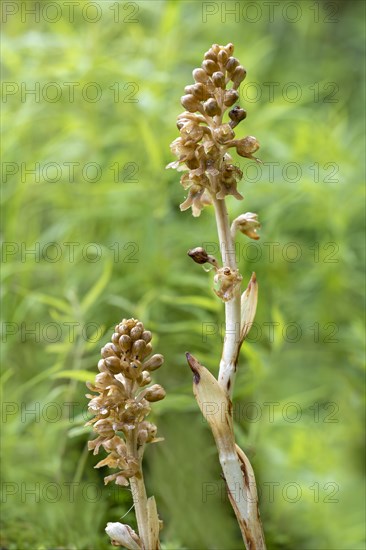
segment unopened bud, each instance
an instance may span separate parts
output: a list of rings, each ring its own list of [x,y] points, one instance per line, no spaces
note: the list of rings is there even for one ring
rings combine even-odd
[[[227,72],[230,74],[234,72],[235,68],[239,65],[239,60],[234,57],[229,57],[225,67]]]
[[[151,376],[149,372],[147,371],[143,371],[140,376],[138,381],[140,386],[142,387],[147,385],[151,383]]]
[[[243,109],[239,106],[234,107],[229,113],[229,117],[232,121],[229,123],[232,128],[236,127],[240,122],[246,118],[247,114],[246,110]]]
[[[192,86],[192,92],[191,92],[199,101],[203,101],[211,97],[211,96],[208,90],[207,86],[200,82],[199,82]]]
[[[226,84],[224,75],[221,71],[213,72],[212,79],[215,86],[215,87],[225,89]]]
[[[202,65],[202,69],[209,75],[211,76],[214,72],[221,70],[220,69],[219,65],[210,59],[206,59],[208,60],[203,61]]]
[[[120,337],[120,334],[118,332],[114,332],[116,333],[113,333],[111,339],[112,343],[116,345],[116,343],[117,345]]]
[[[152,337],[152,333],[149,331],[145,330],[142,334],[142,339],[147,343],[149,343],[151,341]]]
[[[107,371],[107,367],[105,363],[105,361],[106,360],[102,359],[100,361],[99,359],[98,365],[98,369],[100,373],[105,372]]]
[[[198,100],[192,95],[188,94],[181,97],[181,103],[184,108],[188,111],[190,112],[194,112],[198,110],[199,104]]]
[[[215,62],[217,61],[217,56],[213,50],[211,49],[206,52],[205,51],[204,58],[205,60],[209,59]]]
[[[122,350],[125,351],[125,352],[130,350],[132,343],[131,338],[127,335],[125,334],[121,336],[119,340],[119,345]]]
[[[146,343],[144,340],[140,339],[133,343],[131,351],[131,355],[139,357],[144,354],[146,347]]]
[[[145,350],[145,352],[144,356],[146,357],[151,353],[153,348],[152,349],[152,345],[151,343],[147,343]]]
[[[121,372],[121,366],[120,359],[117,357],[113,357],[113,356],[105,359],[105,363],[109,371],[114,374]]]
[[[232,43],[228,43],[224,48],[228,55],[231,56],[233,54],[234,50],[234,45]]]
[[[193,261],[199,264],[202,264],[209,263],[215,266],[216,267],[218,267],[218,263],[215,257],[211,255],[208,255],[205,249],[201,247],[196,247],[196,248],[189,250],[188,253],[189,257],[191,257]]]
[[[193,77],[196,82],[206,83],[208,79],[207,73],[201,68],[196,68],[198,69],[194,69],[192,73]]]
[[[207,100],[204,104],[204,109],[207,115],[211,117],[222,113],[219,106],[216,100],[212,98]]]
[[[144,397],[147,401],[151,402],[154,402],[162,400],[166,395],[166,393],[163,387],[157,384],[154,384],[146,390],[146,394],[145,392]]]
[[[239,155],[245,157],[249,157],[255,152],[259,149],[259,143],[255,137],[253,136],[248,136],[243,139],[236,142],[236,150]]]
[[[246,75],[246,70],[243,66],[239,65],[238,65],[231,76],[231,79],[233,83],[233,88],[236,89],[240,86],[241,82],[245,79]]]
[[[231,90],[233,89],[225,91],[224,100],[224,105],[230,107],[237,101],[239,97],[239,93],[235,90]]]
[[[116,349],[114,344],[110,343],[107,343],[101,350],[101,354],[103,358],[105,358],[116,355]]]
[[[162,365],[164,361],[164,357],[160,354],[155,354],[149,359],[143,363],[143,368],[144,370],[153,371],[157,369]]]
[[[218,55],[217,58],[220,64],[222,64],[224,67],[228,59],[228,54],[225,50],[221,50]]]
[[[197,247],[188,251],[188,255],[193,259],[193,261],[199,264],[203,264],[207,262],[209,257],[205,249],[201,247]]]
[[[130,334],[130,338],[134,341],[138,340],[141,336],[143,331],[143,325],[136,325],[135,327],[131,329]]]

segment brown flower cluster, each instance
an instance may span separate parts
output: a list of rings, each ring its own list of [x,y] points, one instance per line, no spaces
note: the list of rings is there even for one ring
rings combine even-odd
[[[246,70],[233,55],[234,48],[233,44],[222,46],[215,44],[205,54],[201,68],[194,69],[193,76],[195,83],[186,87],[181,102],[186,111],[179,115],[176,123],[181,135],[171,143],[171,151],[179,160],[168,164],[167,168],[174,168],[180,171],[185,171],[180,180],[184,188],[189,190],[187,198],[180,206],[182,211],[191,207],[194,216],[199,216],[204,205],[211,204],[213,198],[223,199],[228,195],[232,195],[239,199],[243,198],[237,189],[237,184],[242,178],[242,171],[233,164],[233,160],[228,150],[233,147],[240,156],[252,159],[259,146],[255,137],[249,136],[242,139],[235,139],[234,129],[246,116],[246,111],[236,104],[239,99],[238,89],[246,74]],[[224,114],[229,108],[228,121],[223,121]]]
[[[88,407],[94,418],[88,422],[98,434],[97,438],[88,442],[88,448],[98,454],[101,445],[109,455],[97,464],[97,468],[104,466],[117,469],[116,473],[105,477],[105,484],[113,480],[119,485],[128,485],[128,479],[139,474],[141,460],[145,444],[160,440],[155,438],[157,430],[156,426],[145,419],[151,410],[150,403],[165,398],[165,390],[158,384],[151,385],[151,372],[163,365],[164,357],[159,354],[152,355],[151,332],[144,329],[143,323],[133,319],[124,320],[116,326],[110,342],[101,349],[102,358],[98,364],[99,373],[96,377],[94,384],[87,383],[87,387],[98,395],[86,395],[90,400]]]

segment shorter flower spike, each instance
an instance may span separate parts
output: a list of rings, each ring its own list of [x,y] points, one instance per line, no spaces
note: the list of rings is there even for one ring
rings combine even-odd
[[[88,423],[99,436],[88,443],[88,448],[97,454],[101,446],[109,455],[97,464],[97,468],[107,466],[118,471],[105,477],[105,484],[114,481],[118,485],[128,485],[130,478],[138,474],[140,466],[138,460],[131,454],[127,442],[136,437],[142,447],[146,443],[156,441],[155,437],[157,430],[155,425],[144,421],[151,410],[151,403],[165,398],[165,390],[159,385],[148,386],[151,382],[150,372],[160,367],[164,360],[162,355],[156,354],[148,358],[152,354],[151,332],[146,330],[142,322],[134,319],[124,319],[116,326],[110,342],[101,349],[102,358],[98,364],[99,373],[96,377],[94,384],[88,383],[88,388],[99,395],[86,395],[89,399],[89,411],[94,416]]]

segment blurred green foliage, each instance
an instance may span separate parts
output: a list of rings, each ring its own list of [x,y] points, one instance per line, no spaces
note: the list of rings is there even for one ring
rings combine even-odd
[[[206,208],[199,220],[178,210],[184,196],[177,172],[163,169],[172,159],[168,145],[177,135],[175,120],[181,109],[178,99],[211,43],[235,43],[235,54],[249,71],[241,102],[249,113],[236,135],[255,135],[260,142],[261,169],[242,159],[244,203],[228,200],[232,217],[246,211],[258,212],[262,225],[259,244],[240,240],[240,266],[247,279],[255,269],[260,287],[256,325],[242,351],[236,389],[237,437],[254,464],[261,498],[261,511],[269,549],[364,549],[362,471],[364,451],[362,418],[363,308],[363,144],[362,130],[364,2],[249,2],[149,2],[71,2],[3,2],[3,234],[3,330],[2,549],[110,549],[104,528],[107,521],[134,522],[129,491],[103,486],[103,472],[92,469],[97,460],[86,452],[85,379],[93,379],[101,345],[108,340],[112,326],[125,316],[139,317],[154,333],[155,350],[164,354],[167,362],[155,378],[167,388],[168,398],[155,407],[155,419],[166,441],[148,449],[145,462],[148,491],[156,497],[165,526],[162,536],[165,549],[241,549],[240,535],[221,481],[214,443],[193,399],[184,353],[188,349],[215,373],[220,355],[223,309],[211,290],[213,278],[185,256],[188,249],[208,242],[213,251],[217,241],[212,209]]]

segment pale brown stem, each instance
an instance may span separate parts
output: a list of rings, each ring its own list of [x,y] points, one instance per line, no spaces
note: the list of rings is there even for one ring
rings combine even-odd
[[[130,484],[134,505],[138,528],[138,533],[143,545],[144,550],[150,550],[149,529],[148,513],[147,496],[144,481],[142,467],[142,458],[138,456],[137,443],[137,432],[135,428],[126,439],[127,447],[129,454],[135,457],[139,462],[139,474],[130,478]]]
[[[224,406],[227,412],[227,423],[220,419],[208,418],[215,440],[226,483],[228,495],[242,533],[243,539],[247,550],[265,550],[265,541],[258,509],[257,489],[253,470],[248,459],[244,453],[235,443],[232,413],[231,398],[233,391],[239,353],[241,345],[241,293],[239,285],[232,299],[225,303],[225,335],[218,379],[218,384],[223,390],[225,397],[221,397],[220,410]],[[237,269],[235,250],[225,200],[219,200],[213,197],[216,220],[223,266],[233,270]],[[218,395],[216,401],[220,400]]]
[[[259,514],[257,491],[253,470],[245,454],[235,443],[231,402],[213,375],[188,352],[187,357],[188,363],[193,373],[193,391],[202,413],[209,424],[216,444],[229,499],[236,516],[242,535],[246,550],[265,550],[265,542]]]
[[[219,384],[227,394],[229,398],[231,398],[233,390],[240,347],[240,325],[241,313],[240,309],[241,297],[240,285],[235,291],[232,299],[225,303],[225,332],[224,343],[218,379]],[[234,243],[232,238],[227,210],[225,200],[220,200],[213,198],[221,254],[223,266],[229,267],[233,270],[237,269]]]

